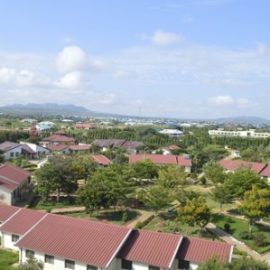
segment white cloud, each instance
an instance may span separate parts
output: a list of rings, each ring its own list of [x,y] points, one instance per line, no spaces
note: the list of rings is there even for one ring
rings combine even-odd
[[[229,95],[219,95],[221,96],[211,97],[207,100],[212,104],[216,106],[225,106],[236,105],[240,107],[246,107],[250,105],[250,103],[248,99],[244,98],[235,98]]]
[[[85,53],[80,47],[76,46],[67,46],[59,53],[57,59],[57,63],[58,69],[62,72],[68,72],[76,70],[82,70],[86,67],[87,63],[87,57]]]
[[[166,46],[176,44],[183,41],[184,39],[183,35],[177,33],[171,32],[166,32],[161,30],[157,30],[150,38],[153,44],[155,45],[162,46]]]
[[[80,71],[73,71],[66,74],[57,81],[55,83],[56,86],[61,88],[72,89],[76,89],[81,87],[82,85],[82,75]]]

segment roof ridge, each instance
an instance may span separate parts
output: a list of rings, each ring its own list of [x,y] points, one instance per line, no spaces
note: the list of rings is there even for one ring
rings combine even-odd
[[[5,224],[10,220],[17,214],[21,211],[22,211],[23,208],[18,208],[18,210],[14,213],[5,221],[0,225],[0,230],[1,228],[4,224]]]

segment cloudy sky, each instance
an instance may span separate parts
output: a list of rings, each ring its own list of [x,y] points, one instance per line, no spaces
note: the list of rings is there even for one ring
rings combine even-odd
[[[71,103],[84,106],[94,111],[137,115],[183,117],[217,117],[251,115],[270,118],[269,102],[270,98],[270,0],[112,0],[57,0],[35,1],[7,0],[1,1],[0,16],[0,105],[19,103],[36,103],[53,102],[61,104]]]

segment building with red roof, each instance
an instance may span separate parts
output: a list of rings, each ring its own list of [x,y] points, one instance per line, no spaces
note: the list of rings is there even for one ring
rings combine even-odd
[[[90,144],[79,144],[75,145],[71,145],[69,146],[69,150],[71,153],[75,153],[88,152],[90,150],[91,146]]]
[[[0,204],[0,224],[4,222],[17,212],[20,208],[13,206],[6,205],[4,204]]]
[[[41,143],[41,145],[43,145],[45,147],[52,144],[56,144],[71,145],[75,143],[75,139],[72,137],[67,136],[63,134],[57,133],[54,134],[48,137],[43,139]]]
[[[75,269],[88,269],[95,270],[99,269],[114,270],[122,269],[129,270],[145,270],[182,269],[178,266],[188,265],[194,269],[201,263],[209,259],[214,256],[222,262],[230,262],[232,257],[233,246],[222,242],[206,240],[198,238],[184,237],[178,234],[164,233],[134,229],[130,229],[124,226],[79,219],[65,216],[38,212],[34,210],[26,209],[16,209],[12,208],[9,210],[0,206],[0,218],[4,219],[4,223],[0,227],[0,231],[4,236],[4,240],[2,243],[4,247],[19,248],[20,256],[20,263],[24,263],[30,255],[43,262],[46,270]]]
[[[134,163],[146,160],[150,160],[152,162],[157,165],[171,165],[180,166],[184,168],[186,172],[190,173],[189,172],[191,171],[192,163],[191,159],[187,156],[166,155],[158,154],[136,154],[134,155],[130,155],[129,158],[129,162],[130,164],[134,164]]]
[[[235,160],[223,159],[219,161],[218,164],[222,166],[225,171],[229,172],[233,172],[238,169],[243,169],[247,168],[250,169],[256,173],[259,174],[264,170],[267,165],[268,164],[256,162],[251,162],[240,160]]]
[[[20,201],[27,197],[31,191],[30,182],[31,173],[21,168],[14,165],[8,164],[3,164],[1,165],[0,166],[0,203],[11,205],[15,204]]]
[[[106,156],[102,155],[91,155],[91,157],[98,165],[103,166],[107,166],[111,164],[111,162]]]
[[[267,179],[267,180],[270,185],[270,165],[268,165],[260,172],[260,176],[266,179]]]

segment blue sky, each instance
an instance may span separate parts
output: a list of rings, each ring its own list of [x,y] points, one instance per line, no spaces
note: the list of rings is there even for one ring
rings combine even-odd
[[[0,79],[1,105],[16,103],[42,102],[73,103],[96,111],[136,115],[167,116],[184,118],[203,117],[211,118],[227,116],[254,115],[269,118],[268,102],[270,98],[270,38],[269,31],[270,19],[267,13],[270,9],[270,2],[266,0],[131,0],[63,0],[29,1],[11,0],[1,2],[0,17]]]

